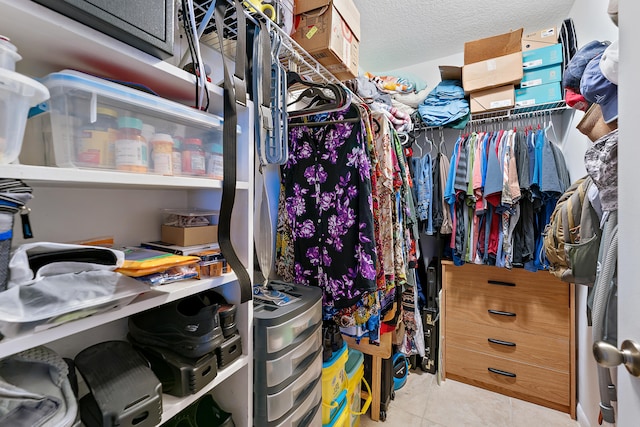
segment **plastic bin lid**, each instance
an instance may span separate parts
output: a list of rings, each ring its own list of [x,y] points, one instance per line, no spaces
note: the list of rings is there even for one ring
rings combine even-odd
[[[3,90],[13,92],[24,97],[29,98],[29,105],[32,107],[43,102],[49,98],[49,91],[45,85],[33,79],[19,73],[6,69],[0,68],[0,86]]]
[[[360,351],[352,348],[348,348],[348,359],[345,368],[348,377],[351,379],[355,374],[360,366],[360,365],[364,363],[364,354]]]
[[[60,87],[67,90],[71,87],[114,99],[119,99],[149,109],[169,114],[178,115],[190,121],[198,121],[207,125],[222,128],[222,119],[217,116],[199,111],[170,100],[131,88],[93,76],[73,70],[62,70],[64,71],[49,74],[40,80],[49,90]]]

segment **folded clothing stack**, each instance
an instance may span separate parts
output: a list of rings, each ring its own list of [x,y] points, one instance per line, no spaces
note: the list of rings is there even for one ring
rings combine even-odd
[[[470,112],[469,103],[465,98],[464,90],[460,81],[456,80],[443,80],[433,89],[422,103],[418,107],[419,113],[424,123],[428,126],[436,126],[449,127],[457,129],[461,129],[465,127],[469,119]]]

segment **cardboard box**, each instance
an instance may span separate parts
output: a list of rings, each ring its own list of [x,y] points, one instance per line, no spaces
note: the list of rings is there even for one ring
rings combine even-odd
[[[522,40],[522,49],[523,51],[535,49],[558,43],[558,33],[556,27],[552,27],[540,30],[523,35]]]
[[[562,66],[560,64],[539,68],[531,70],[525,69],[522,81],[520,86],[523,88],[536,86],[556,82],[560,82],[562,79]]]
[[[440,76],[441,74],[441,80],[457,80],[462,81],[462,67],[458,66],[439,66]]]
[[[561,101],[563,98],[560,82],[552,83],[531,87],[516,89],[515,94],[515,107],[524,107]]]
[[[523,52],[522,60],[523,64],[522,65],[525,70],[528,70],[558,64],[562,64],[563,59],[562,44],[554,44],[548,46]]]
[[[298,43],[339,80],[347,80],[357,77],[359,60],[360,20],[360,15],[352,0],[305,0],[295,2],[295,31],[292,38]]]
[[[464,52],[464,65],[462,75],[463,87],[466,93],[512,84],[519,83],[523,76],[521,42],[523,29],[519,29],[513,32],[465,43]]]
[[[481,113],[501,109],[510,108],[514,106],[514,84],[490,89],[471,93],[470,98],[470,109],[472,114],[477,113]]]
[[[209,243],[213,243],[218,241],[218,225],[213,225],[198,227],[179,227],[163,225],[161,227],[161,240],[164,242],[170,243],[181,246],[188,246],[199,245]]]

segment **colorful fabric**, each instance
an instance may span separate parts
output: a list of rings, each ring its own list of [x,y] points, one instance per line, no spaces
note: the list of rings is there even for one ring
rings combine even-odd
[[[364,292],[376,290],[376,266],[377,258],[375,246],[371,191],[371,167],[361,122],[345,122],[344,119],[360,118],[358,108],[353,105],[346,110],[308,117],[309,122],[319,121],[338,122],[321,126],[291,126],[289,133],[289,159],[282,169],[282,181],[284,186],[286,213],[290,228],[295,262],[293,274],[295,283],[322,287],[323,291],[323,306],[328,307],[342,308],[354,305],[362,297]]]

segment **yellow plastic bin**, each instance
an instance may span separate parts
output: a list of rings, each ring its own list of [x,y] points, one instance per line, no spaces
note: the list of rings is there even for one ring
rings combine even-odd
[[[372,401],[371,390],[368,384],[364,378],[364,356],[362,352],[354,349],[348,348],[348,360],[345,368],[347,376],[347,403],[350,414],[349,418],[351,427],[358,427],[360,424],[360,416],[366,413]],[[361,387],[364,383],[368,394],[365,403],[361,407]]]
[[[344,342],[342,349],[333,353],[332,357],[327,361],[323,363],[322,374],[322,420],[323,424],[328,424],[335,418],[335,414],[339,409],[339,403],[338,399],[344,390],[346,394],[347,384],[347,377],[345,368],[348,358],[348,347]]]
[[[339,394],[335,400],[336,407],[330,418],[327,423],[323,423],[323,427],[350,427],[350,413],[348,404],[347,391],[345,388]],[[323,404],[323,411],[324,409],[324,402]]]

